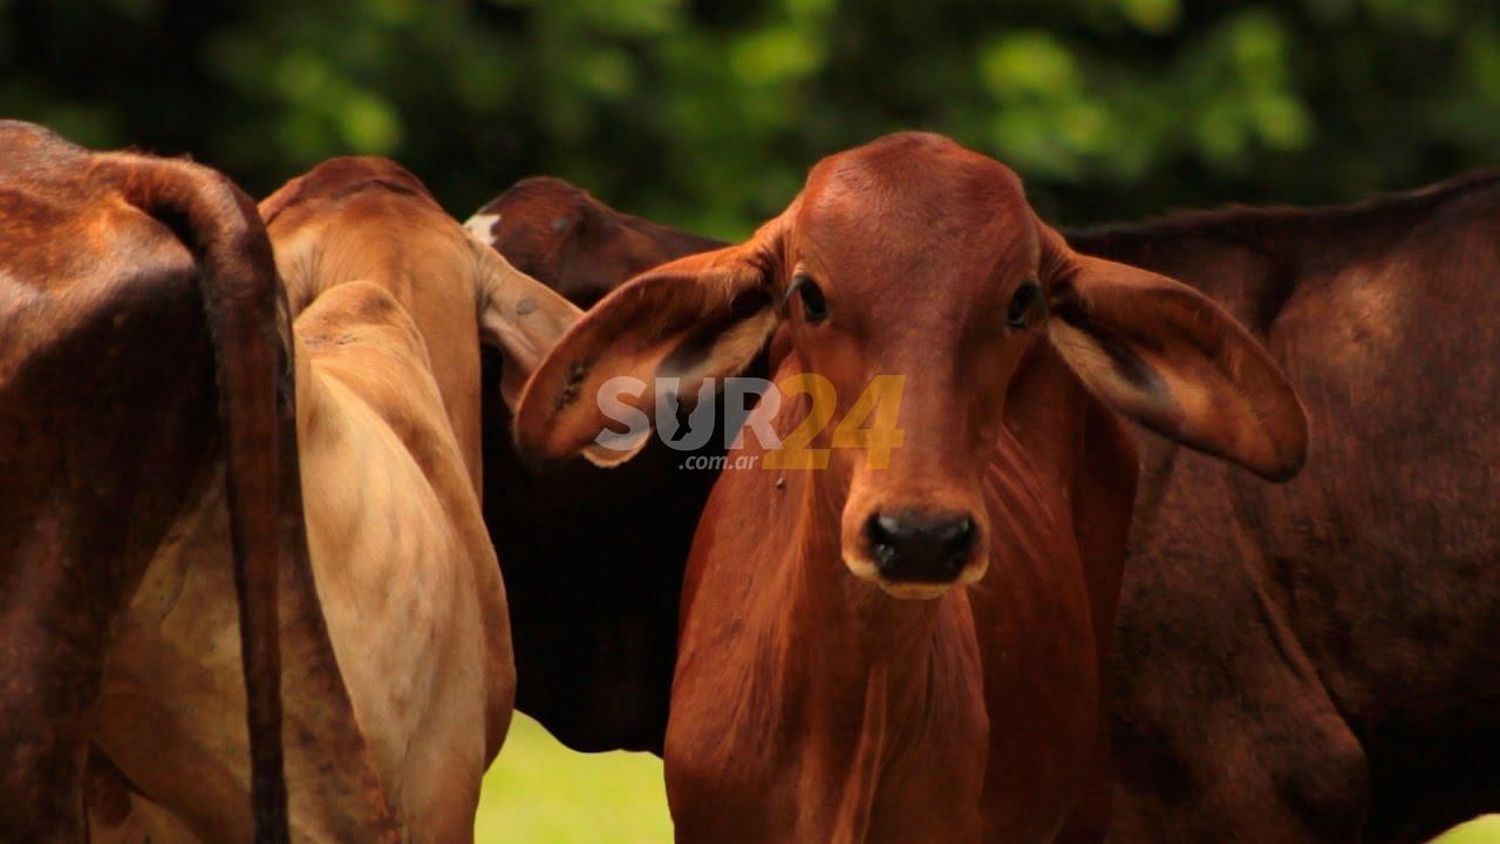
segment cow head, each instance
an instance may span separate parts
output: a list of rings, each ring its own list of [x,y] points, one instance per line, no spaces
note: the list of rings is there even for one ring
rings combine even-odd
[[[630,276],[682,256],[726,245],[613,210],[583,190],[559,178],[542,176],[522,180],[483,207],[464,224],[474,235],[513,262],[520,271],[548,285],[578,306],[588,308]]]
[[[841,550],[847,568],[899,597],[934,597],[956,582],[972,583],[984,575],[991,532],[981,494],[982,477],[995,460],[1026,460],[1016,449],[999,449],[1010,383],[1040,344],[1049,344],[1091,392],[1121,413],[1188,446],[1229,459],[1269,478],[1287,478],[1301,466],[1306,422],[1299,401],[1266,352],[1218,307],[1181,283],[1138,269],[1077,254],[1030,210],[1018,178],[1007,167],[937,136],[902,133],[828,158],[813,168],[801,196],[746,243],[674,262],[638,277],[608,297],[574,326],[538,369],[522,399],[515,432],[523,450],[548,460],[579,452],[604,465],[630,456],[595,444],[607,421],[593,397],[611,376],[677,376],[682,395],[696,395],[697,381],[738,373],[773,333],[797,370],[825,377],[835,391],[834,419],[843,419],[879,375],[903,376],[898,418],[901,442],[877,465],[864,449],[833,449],[829,477],[842,495]],[[650,416],[655,400],[649,388],[638,404]]]
[[[476,381],[478,361],[466,332],[456,330],[477,307],[479,343],[499,351],[505,362],[501,386],[505,401],[513,405],[526,379],[580,311],[555,292],[515,269],[506,259],[459,227],[442,209],[418,178],[396,162],[376,156],[331,158],[289,182],[260,203],[259,209],[276,245],[277,261],[293,312],[299,313],[328,286],[361,277],[384,285],[412,315],[432,357],[445,401],[451,405]],[[473,358],[467,367],[451,362]]]

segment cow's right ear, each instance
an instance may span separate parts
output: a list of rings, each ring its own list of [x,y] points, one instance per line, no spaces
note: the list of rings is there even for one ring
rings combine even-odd
[[[705,379],[729,377],[745,370],[778,323],[773,283],[781,252],[780,221],[771,221],[746,243],[677,260],[642,274],[605,297],[563,336],[528,382],[516,412],[514,432],[521,455],[541,463],[555,462],[580,453],[598,466],[614,466],[631,458],[644,447],[650,430],[633,430],[628,419],[645,420],[654,426],[657,388],[670,389],[686,404],[698,396]]]

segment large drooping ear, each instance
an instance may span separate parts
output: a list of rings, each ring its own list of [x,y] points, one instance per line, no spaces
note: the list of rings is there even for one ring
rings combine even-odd
[[[1048,337],[1089,389],[1121,413],[1155,431],[1195,449],[1236,462],[1270,480],[1285,480],[1295,475],[1304,463],[1307,439],[1307,416],[1297,395],[1268,352],[1223,309],[1190,287],[1149,271],[1073,252],[1058,233],[1038,222],[1042,245],[1042,273],[1050,285]]]
[[[561,340],[528,383],[513,426],[521,454],[540,462],[553,462],[581,452],[595,465],[612,466],[628,460],[642,448],[655,421],[657,388],[672,390],[690,407],[706,379],[737,375],[751,362],[779,321],[773,289],[776,269],[780,259],[783,217],[765,225],[746,243],[680,259],[639,275],[598,302]]]
[[[470,244],[478,259],[479,274],[478,297],[481,342],[499,348],[504,357],[501,380],[502,395],[508,406],[514,411],[526,382],[539,366],[547,353],[582,315],[582,311],[545,285],[515,269],[509,262],[486,244],[472,238]]]

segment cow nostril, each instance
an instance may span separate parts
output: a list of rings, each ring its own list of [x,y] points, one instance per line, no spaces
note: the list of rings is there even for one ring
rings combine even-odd
[[[898,543],[908,540],[914,532],[909,521],[898,516],[879,514],[871,518],[869,528],[872,533],[872,537],[879,536],[881,541],[889,543]]]
[[[975,529],[973,520],[969,516],[964,516],[937,530],[942,540],[953,553],[966,555],[973,546]]]
[[[874,514],[866,521],[865,530],[877,568],[883,574],[887,574],[896,565],[901,527],[899,520],[880,514]]]
[[[946,555],[945,568],[950,575],[956,576],[961,573],[968,562],[973,547],[975,530],[973,520],[966,516],[940,527],[934,531],[935,538],[942,551]]]
[[[967,516],[936,524],[930,531],[938,541],[945,542],[955,546],[961,546],[966,547],[972,543],[974,528],[973,520]]]

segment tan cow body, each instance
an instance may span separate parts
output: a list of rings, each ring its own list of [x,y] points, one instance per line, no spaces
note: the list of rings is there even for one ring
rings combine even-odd
[[[296,318],[297,428],[313,577],[282,574],[286,763],[293,837],[313,841],[468,841],[482,775],[503,741],[511,717],[515,683],[504,589],[478,504],[478,352],[482,330],[503,348],[507,366],[527,371],[577,311],[475,242],[431,200],[415,179],[387,161],[348,158],[323,165],[261,204]],[[229,553],[223,502],[216,493],[180,520],[139,590],[106,671],[99,746],[135,789],[133,822],[114,827],[121,837],[150,832],[152,840],[248,841],[244,725],[226,714],[242,711],[231,582],[205,560]]]

